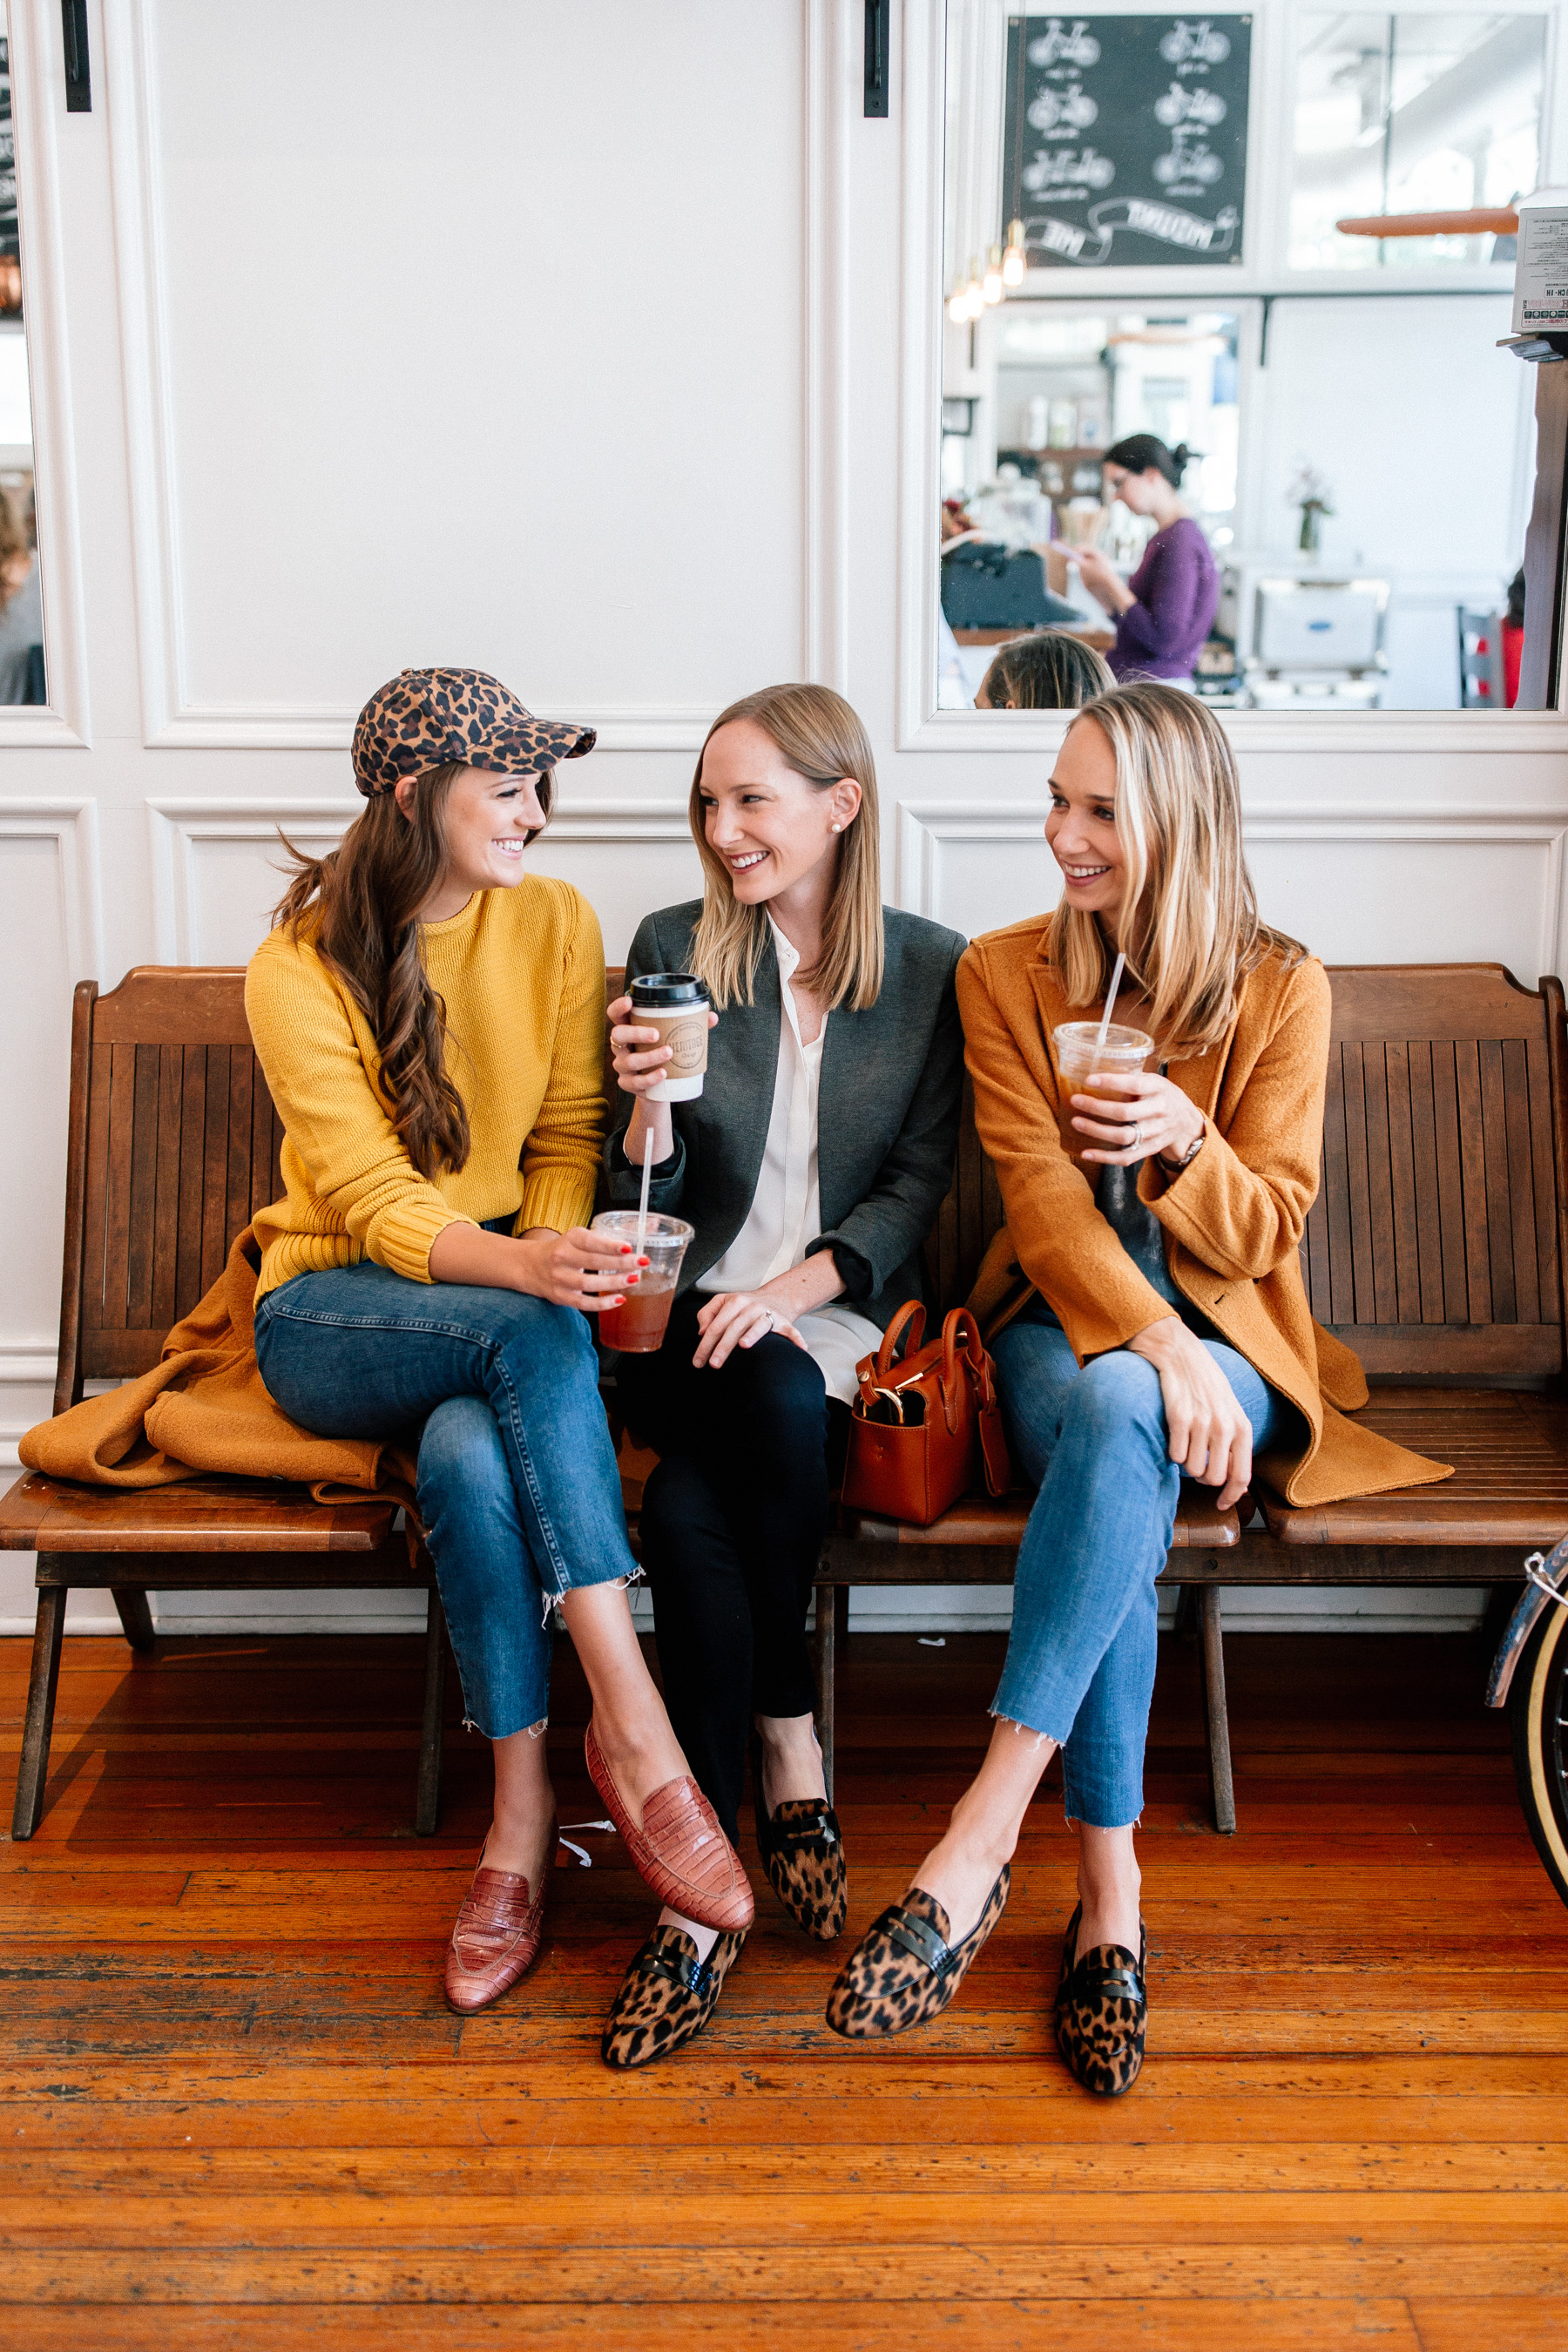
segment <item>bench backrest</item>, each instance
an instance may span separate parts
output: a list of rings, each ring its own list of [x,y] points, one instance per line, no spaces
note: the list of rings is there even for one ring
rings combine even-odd
[[[1373,1376],[1534,1383],[1563,1370],[1563,1269],[1568,1266],[1568,1055],[1560,982],[1525,991],[1499,965],[1337,968],[1321,1181],[1301,1254],[1313,1314],[1353,1346]],[[75,993],[58,1411],[80,1394],[83,1380],[125,1378],[155,1363],[168,1329],[198,1302],[253,1213],[279,1196],[281,1129],[248,1038],[240,970],[136,968],[107,996],[85,982]],[[932,1291],[943,1307],[963,1302],[1003,1212],[994,1175],[979,1145],[967,1079],[955,1176],[926,1246]],[[621,992],[622,971],[609,970],[607,999]]]
[[[234,1239],[258,1209],[279,1197],[281,1127],[256,1059],[244,1013],[244,970],[141,967],[103,996],[90,982],[78,986],[74,1003],[61,1334],[55,1404],[58,1412],[79,1397],[84,1380],[127,1378],[156,1364],[167,1330],[192,1308],[219,1274]]]
[[[1540,1383],[1563,1370],[1564,1210],[1568,1203],[1563,990],[1555,978],[1526,991],[1500,964],[1337,968],[1331,972],[1334,1003],[1321,1189],[1309,1221],[1302,1262],[1314,1317],[1355,1349],[1370,1376]]]

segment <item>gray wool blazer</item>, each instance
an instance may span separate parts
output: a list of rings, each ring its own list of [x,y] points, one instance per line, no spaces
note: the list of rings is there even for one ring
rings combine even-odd
[[[952,1179],[964,1066],[954,977],[963,938],[924,919],[884,908],[885,975],[877,1003],[865,1013],[837,1009],[827,1020],[818,1096],[818,1179],[822,1231],[806,1253],[830,1248],[846,1287],[844,1298],[884,1328],[904,1299],[924,1294],[921,1248]],[[757,973],[753,1003],[731,1005],[712,1030],[704,1094],[672,1105],[675,1151],[653,1170],[650,1207],[683,1218],[695,1228],[680,1276],[684,1292],[724,1255],[749,1214],[760,1173],[773,1099],[783,1017],[778,964],[771,935]],[[627,982],[654,971],[688,970],[700,900],[652,913],[640,924],[626,961]],[[625,1093],[604,1155],[613,1204],[637,1203],[641,1171],[627,1164],[621,1142],[635,1100]]]

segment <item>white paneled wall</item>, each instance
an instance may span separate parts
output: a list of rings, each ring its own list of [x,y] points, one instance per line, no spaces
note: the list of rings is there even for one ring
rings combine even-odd
[[[47,1409],[58,1303],[69,989],[83,975],[110,985],[135,961],[242,961],[280,889],[276,830],[319,849],[354,812],[345,746],[365,693],[405,663],[456,659],[496,669],[535,708],[597,723],[601,749],[563,772],[561,814],[534,856],[588,893],[617,958],[643,913],[700,887],[684,814],[695,746],[724,701],[780,677],[826,677],[857,701],[879,750],[889,896],[971,933],[1044,908],[1056,890],[1040,838],[1055,721],[932,712],[935,300],[940,291],[940,19],[936,0],[907,0],[899,19],[893,119],[864,121],[857,0],[710,0],[449,1],[307,0],[105,0],[91,12],[95,111],[66,117],[52,0],[11,0],[53,712],[0,716],[0,1072],[8,1130],[1,1155],[0,1453]],[[1562,842],[1568,809],[1562,719],[1289,721],[1237,724],[1256,874],[1268,915],[1336,961],[1496,957],[1525,979],[1563,966]],[[30,1564],[0,1559],[0,1629],[30,1622]],[[89,1597],[70,1622],[113,1623]]]

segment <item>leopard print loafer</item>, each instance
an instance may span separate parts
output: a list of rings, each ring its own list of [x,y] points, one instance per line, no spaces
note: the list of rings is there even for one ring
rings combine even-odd
[[[826,2005],[826,2021],[831,2029],[848,2039],[883,2038],[930,2021],[945,2010],[1005,1911],[1010,1887],[1010,1866],[1004,1866],[974,1928],[956,1945],[948,1944],[949,1916],[933,1896],[914,1887],[903,1904],[889,1907],[873,1925],[837,1979]]]
[[[1136,1958],[1129,1948],[1115,1944],[1095,1947],[1079,1956],[1076,1947],[1081,1919],[1081,1904],[1074,1912],[1066,1934],[1054,2017],[1056,2042],[1071,2073],[1082,2086],[1099,2096],[1120,2096],[1132,2086],[1143,2063],[1147,2011],[1145,1976],[1146,1934],[1140,1922],[1140,1951]]]
[[[836,1939],[847,1923],[847,1877],[840,1829],[836,1812],[825,1798],[781,1801],[770,1817],[764,1801],[761,1742],[752,1737],[752,1763],[757,1847],[774,1891],[787,1911],[808,1935],[824,1942]]]
[[[619,2070],[643,2066],[685,2044],[703,2029],[715,2009],[725,1980],[746,1939],[744,1930],[719,1935],[706,1961],[699,1961],[695,1941],[679,1927],[657,1926],[633,1959],[612,2006],[603,2033],[600,2052],[605,2063]]]

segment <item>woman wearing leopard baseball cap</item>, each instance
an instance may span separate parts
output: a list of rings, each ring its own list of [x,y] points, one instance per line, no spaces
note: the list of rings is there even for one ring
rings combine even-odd
[[[588,1230],[603,1138],[604,961],[598,921],[576,889],[526,867],[525,851],[549,818],[556,762],[591,751],[594,730],[536,719],[496,679],[468,668],[406,669],[370,699],[353,737],[355,780],[368,804],[332,853],[302,858],[247,972],[246,1003],[254,1041],[284,1125],[282,1199],[258,1215],[257,1360],[268,1389],[289,1418],[321,1435],[386,1438],[418,1424],[417,1501],[461,1673],[466,1719],[493,1742],[494,1819],[447,1954],[447,1998],[464,2012],[480,2008],[518,1980],[536,1955],[557,1833],[545,1748],[552,1606],[559,1604],[594,1695],[588,1768],[642,1875],[661,1898],[723,1933],[748,1927],[753,1907],[743,1869],[689,1771],[634,1633],[625,1588],[638,1572],[627,1546],[616,1463],[599,1395],[589,1314],[619,1303],[639,1272],[624,1245]]]

